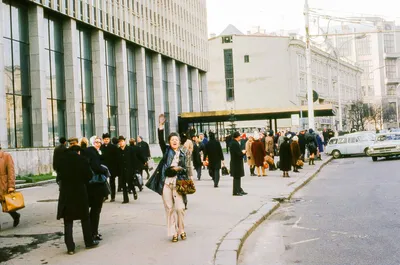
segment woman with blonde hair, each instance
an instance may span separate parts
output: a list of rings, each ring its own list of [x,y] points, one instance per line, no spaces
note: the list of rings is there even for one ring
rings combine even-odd
[[[252,145],[254,141],[254,137],[250,135],[248,138],[248,141],[246,142],[245,151],[246,149],[247,162],[250,168],[250,172],[251,176],[256,176],[255,171],[255,164],[254,157],[251,150]]]

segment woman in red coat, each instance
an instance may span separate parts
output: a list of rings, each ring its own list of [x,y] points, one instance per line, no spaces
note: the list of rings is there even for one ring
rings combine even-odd
[[[260,168],[261,166],[262,176],[266,176],[264,165],[264,157],[266,156],[266,152],[264,146],[264,144],[260,141],[260,137],[258,132],[255,132],[254,135],[254,141],[251,146],[252,156],[253,154],[254,160],[254,161],[257,172],[258,177],[260,177]]]

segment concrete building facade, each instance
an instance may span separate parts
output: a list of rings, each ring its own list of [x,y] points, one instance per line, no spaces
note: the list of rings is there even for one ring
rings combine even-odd
[[[90,137],[108,132],[113,136],[123,135],[129,138],[140,135],[158,151],[156,136],[157,116],[165,112],[168,121],[167,131],[176,131],[178,126],[177,117],[180,112],[207,110],[207,83],[208,57],[206,7],[205,0],[53,0],[1,0],[0,5],[0,100],[0,143],[3,148],[8,148],[13,154],[27,152],[26,159],[30,154],[48,156],[48,150],[57,145],[60,137]],[[23,165],[24,161],[19,161],[19,174],[30,173],[42,173],[50,168],[38,170],[39,165]]]
[[[381,129],[386,129],[399,126],[400,119],[399,114],[400,84],[400,27],[396,25],[394,21],[386,21],[385,19],[377,17],[361,17],[362,24],[369,24],[365,26],[354,24],[345,24],[334,31],[337,35],[330,37],[331,44],[338,50],[339,56],[344,57],[356,62],[364,70],[361,79],[361,84],[364,102],[375,106],[375,109],[382,109],[381,121],[383,122],[375,126]]]
[[[209,39],[210,61],[210,71],[208,75],[208,90],[210,95],[209,102],[210,109],[215,110],[229,109],[274,108],[307,105],[306,94],[307,94],[306,79],[305,44],[302,40],[291,37],[282,37],[263,35],[250,35],[236,34],[238,35],[220,36]],[[318,92],[320,99],[314,104],[338,104],[337,61],[327,53],[313,46],[312,53],[312,59],[313,89]],[[340,60],[339,68],[341,93],[343,106],[357,99],[360,86],[361,69],[349,61]],[[338,121],[338,118],[316,118],[316,128],[328,127],[336,128]],[[290,121],[279,121],[277,127],[284,128],[290,127]],[[303,119],[302,127],[307,128],[307,119]]]

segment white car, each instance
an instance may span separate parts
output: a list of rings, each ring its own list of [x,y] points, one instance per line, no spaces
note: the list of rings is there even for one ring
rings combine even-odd
[[[331,138],[326,147],[326,153],[333,156],[335,159],[339,158],[343,156],[352,155],[366,155],[370,145],[374,143],[375,136],[371,133],[353,133],[342,136],[336,137]]]
[[[388,133],[378,134],[374,143],[374,144],[369,147],[368,151],[368,155],[371,156],[373,161],[377,161],[379,157],[383,157],[400,156],[400,132],[391,132],[393,133]]]

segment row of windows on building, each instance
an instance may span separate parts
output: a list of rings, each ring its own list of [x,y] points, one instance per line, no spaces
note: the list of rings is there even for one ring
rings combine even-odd
[[[3,38],[4,50],[4,68],[7,111],[7,121],[8,143],[10,148],[32,146],[32,107],[30,83],[30,69],[29,32],[27,20],[28,15],[25,7],[5,2],[3,7],[4,21],[4,34]],[[48,115],[48,131],[49,145],[53,147],[61,136],[66,136],[67,115],[66,110],[66,95],[64,71],[63,29],[62,20],[50,16],[46,13],[43,25],[45,40],[44,45],[46,60],[46,92]],[[79,36],[77,44],[79,66],[78,77],[80,92],[79,100],[80,106],[80,125],[82,135],[89,137],[95,134],[93,73],[92,42],[92,34],[91,29],[78,25],[77,31]],[[116,74],[115,42],[113,38],[105,37],[105,60],[107,99],[107,112],[108,128],[112,136],[118,136],[118,104]],[[127,44],[127,59],[130,132],[132,136],[138,135],[139,122],[147,122],[138,120],[138,96],[136,74],[136,63],[135,52],[137,47]],[[145,58],[146,84],[149,138],[149,143],[154,143],[156,136],[155,128],[156,124],[154,96],[153,53],[146,51]],[[162,82],[164,110],[168,121],[169,115],[169,104],[168,89],[174,89],[168,87],[168,79],[167,58],[162,58]],[[180,70],[182,66],[177,62],[176,67],[176,88],[178,112],[182,113],[182,98]],[[193,111],[192,71],[189,67],[188,72],[189,85],[188,89],[189,97],[189,110]],[[200,95],[202,103],[202,84],[200,84]],[[202,81],[201,76],[198,81]]]
[[[185,20],[178,24],[155,12],[135,0],[136,4],[131,2],[133,9],[136,5],[136,11],[127,8],[122,1],[113,1],[103,0],[99,1],[69,0],[32,0],[36,2],[65,14],[68,14],[82,21],[93,25],[147,47],[174,57],[191,64],[204,69],[208,66],[206,64],[207,44],[206,37],[202,38],[200,36],[207,36],[205,21],[201,22],[193,23],[194,16],[189,16],[190,19]],[[168,9],[170,12],[169,17],[177,17]]]

